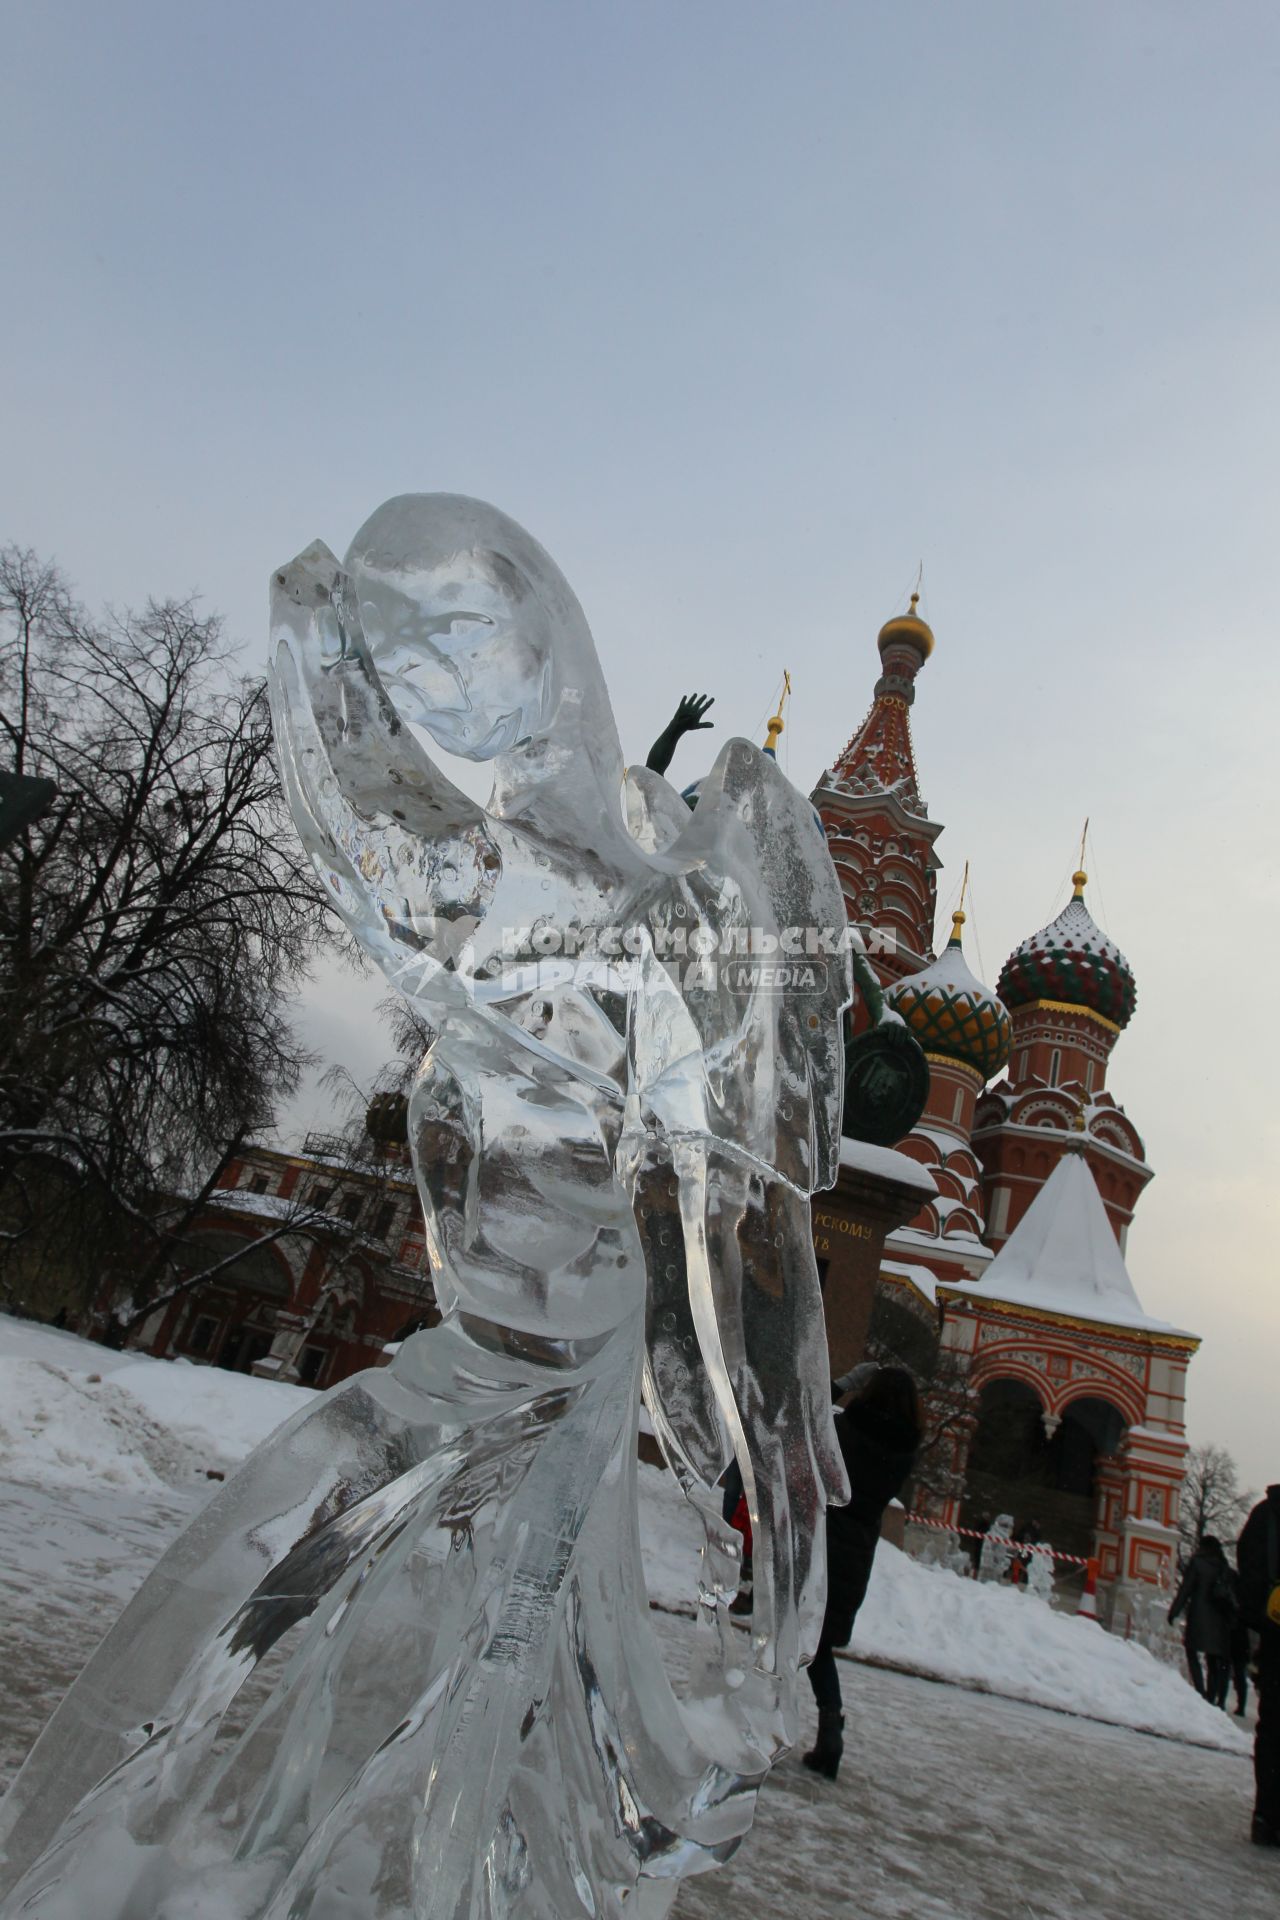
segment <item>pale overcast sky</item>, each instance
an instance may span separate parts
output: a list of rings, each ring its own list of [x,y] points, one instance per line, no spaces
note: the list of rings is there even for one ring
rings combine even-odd
[[[1279,1478],[1276,1144],[1276,596],[1280,20],[1272,4],[1070,0],[1060,5],[787,0],[550,0],[64,5],[10,8],[0,86],[5,280],[0,534],[56,554],[91,603],[198,588],[262,661],[268,571],[317,535],[339,550],[377,502],[403,489],[451,489],[489,497],[526,524],[563,564],[592,621],[627,749],[640,758],[683,688],[716,693],[717,734],[686,743],[674,772],[692,777],[725,732],[757,730],[785,664],[796,682],[784,759],[808,786],[861,719],[877,669],[873,638],[924,564],[924,605],[939,644],[920,681],[913,725],[922,784],[943,834],[942,904],[973,862],[969,960],[992,980],[1009,949],[1062,905],[1084,814],[1095,823],[1090,904],[1135,966],[1139,1010],[1114,1054],[1110,1085],[1144,1135],[1156,1173],[1130,1233],[1129,1264],[1147,1309],[1205,1335],[1191,1373],[1190,1432],[1231,1446],[1251,1483]],[[376,1063],[375,981],[325,978],[305,1009],[311,1040],[365,1073]]]

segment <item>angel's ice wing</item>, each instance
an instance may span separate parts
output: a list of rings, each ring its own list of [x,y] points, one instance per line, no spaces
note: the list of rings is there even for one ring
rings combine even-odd
[[[639,1097],[663,1131],[677,1135],[700,1130],[765,1164],[805,1193],[833,1184],[838,1170],[843,1071],[841,1015],[853,998],[846,909],[822,829],[808,800],[792,786],[770,757],[743,739],[727,742],[702,788],[696,813],[686,813],[674,838],[669,831],[677,822],[648,782],[629,776],[628,815],[642,807],[656,860],[669,870],[654,886],[648,912],[658,957],[677,970],[685,1020],[674,1022],[661,994],[645,997],[656,1024],[642,1010],[633,1048]]]
[[[489,906],[502,864],[482,811],[435,768],[391,703],[365,648],[340,564],[319,541],[273,577],[270,695],[281,773],[297,829],[334,903],[362,944],[405,992],[448,993],[450,970]]]
[[[624,780],[624,805],[627,828],[635,842],[648,853],[664,853],[678,840],[690,823],[691,808],[681,795],[664,777],[646,766],[628,766]]]
[[[806,1196],[837,1174],[842,1086],[842,1014],[852,997],[846,911],[822,831],[811,806],[764,753],[734,740],[721,753],[693,814],[676,815],[655,776],[629,777],[628,816],[637,838],[668,872],[652,894],[649,915],[655,949],[647,991],[636,995],[632,1042],[634,1080],[646,1120],[671,1151],[670,1200],[659,1177],[635,1189],[651,1284],[645,1391],[656,1432],[682,1478],[708,1485],[731,1448],[739,1460],[756,1538],[753,1625],[759,1666],[777,1676],[785,1703],[797,1662],[813,1654],[821,1621],[827,1503],[848,1497],[832,1424],[823,1315]]]

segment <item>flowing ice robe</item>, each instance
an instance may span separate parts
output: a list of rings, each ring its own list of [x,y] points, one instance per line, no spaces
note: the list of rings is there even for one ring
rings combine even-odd
[[[824,1507],[846,1493],[828,1407],[826,1354],[806,1195],[834,1178],[839,1136],[840,1013],[850,996],[846,958],[829,958],[812,985],[779,995],[716,967],[692,983],[659,957],[673,932],[844,925],[839,889],[812,812],[767,756],[742,740],[724,747],[694,815],[675,816],[655,776],[632,779],[623,821],[621,756],[586,622],[559,570],[528,535],[490,507],[451,496],[405,496],[372,516],[342,565],[319,544],[275,577],[272,703],[289,803],[317,870],[357,939],[424,1012],[435,1034],[410,1097],[410,1137],[443,1324],[404,1343],[392,1366],[343,1381],[267,1439],[166,1554],[49,1723],[3,1809],[5,1920],[404,1920],[665,1914],[681,1876],[728,1858],[749,1825],[758,1784],[795,1731],[795,1674],[815,1646],[822,1612]],[[683,1701],[671,1689],[649,1621],[638,1540],[635,1436],[642,1390],[663,1448],[705,1522],[703,1658]],[[735,1545],[720,1521],[714,1483],[736,1454],[756,1529],[755,1620],[747,1648],[726,1624]],[[512,966],[509,931],[553,923],[632,932],[625,960]],[[495,762],[489,807],[471,803],[434,766],[407,721],[448,749]]]

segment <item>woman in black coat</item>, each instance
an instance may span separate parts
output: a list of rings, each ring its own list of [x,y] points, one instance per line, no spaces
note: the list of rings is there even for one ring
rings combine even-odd
[[[1238,1542],[1239,1594],[1242,1615],[1247,1625],[1259,1633],[1257,1678],[1258,1715],[1254,1755],[1256,1794],[1251,1837],[1255,1844],[1280,1849],[1280,1482],[1269,1486],[1265,1497],[1251,1512]]]
[[[901,1367],[859,1368],[852,1388],[834,1422],[852,1492],[847,1506],[827,1508],[828,1598],[819,1647],[808,1671],[819,1712],[818,1741],[804,1758],[804,1765],[834,1780],[843,1750],[843,1710],[834,1649],[847,1645],[867,1587],[885,1510],[910,1475],[924,1430],[920,1404],[913,1377]]]
[[[1224,1708],[1230,1679],[1231,1632],[1236,1612],[1235,1593],[1231,1570],[1220,1540],[1206,1534],[1188,1563],[1168,1617],[1172,1625],[1185,1610],[1186,1618],[1184,1641],[1189,1671],[1195,1688],[1212,1704]],[[1202,1655],[1208,1675],[1200,1672]]]

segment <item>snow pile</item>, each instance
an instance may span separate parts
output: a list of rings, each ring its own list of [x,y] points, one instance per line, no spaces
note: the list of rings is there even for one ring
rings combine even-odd
[[[1025,1590],[973,1581],[938,1567],[923,1565],[882,1540],[849,1651],[856,1659],[1142,1731],[1236,1752],[1248,1751],[1249,1740],[1232,1718],[1203,1702],[1183,1676],[1136,1643],[1128,1643],[1086,1620],[1058,1612]],[[650,1597],[661,1606],[690,1612],[695,1598],[699,1524],[668,1473],[641,1468],[642,1532]]]
[[[1184,1677],[1137,1643],[1113,1636],[1086,1619],[1054,1611],[1044,1600],[1014,1587],[976,1582],[944,1569],[916,1562],[884,1541],[877,1554],[867,1598],[857,1620],[851,1650],[856,1657],[1110,1723],[1237,1752],[1248,1751],[1250,1740],[1226,1714],[1202,1701]]]
[[[179,1361],[167,1362],[132,1353],[117,1353],[65,1333],[0,1315],[0,1474],[11,1480],[62,1491],[105,1488],[146,1495],[230,1472],[266,1434],[313,1396],[311,1391]]]
[[[209,1487],[207,1473],[229,1471],[267,1434],[315,1395],[311,1391],[207,1367],[114,1353],[73,1336],[0,1316],[0,1474],[10,1481],[65,1494],[113,1491],[147,1497],[175,1487]],[[1247,1751],[1247,1737],[1226,1715],[1204,1704],[1181,1675],[1141,1649],[1012,1587],[979,1584],[935,1567],[925,1567],[882,1542],[851,1647],[855,1658],[1050,1708],[1234,1752]],[[694,1612],[701,1525],[670,1474],[640,1466],[641,1528],[650,1598],[668,1611]]]

